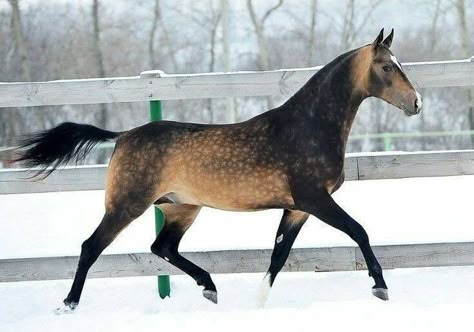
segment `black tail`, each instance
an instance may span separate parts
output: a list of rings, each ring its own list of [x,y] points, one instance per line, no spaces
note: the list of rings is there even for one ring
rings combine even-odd
[[[60,166],[65,165],[72,160],[79,161],[85,158],[86,156],[98,143],[118,137],[121,133],[104,130],[91,125],[79,124],[68,122],[59,125],[49,130],[44,131],[25,136],[20,141],[20,145],[17,151],[18,156],[14,161],[23,161],[28,168],[33,168],[40,167],[33,177],[36,177],[41,174],[45,174],[44,178],[50,175],[56,169]]]

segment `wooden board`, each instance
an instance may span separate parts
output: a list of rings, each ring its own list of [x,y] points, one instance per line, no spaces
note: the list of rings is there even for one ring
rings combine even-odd
[[[44,258],[32,258],[0,260],[0,282],[9,282],[31,280],[45,280],[68,279],[73,278],[77,265],[78,257],[46,257]],[[122,277],[131,276],[150,276],[167,274],[174,275],[183,273],[160,258],[150,253],[138,253],[134,254],[110,255],[101,255],[89,272],[89,277],[94,278]],[[238,250],[203,252],[195,252],[183,253],[184,256],[212,273],[231,273],[266,272],[270,264],[271,250]],[[295,249],[291,252],[283,271],[338,271],[355,269],[355,250],[351,247],[339,247],[337,248]]]
[[[164,100],[250,96],[291,95],[295,92],[313,75],[322,67],[318,67],[254,72],[214,73],[198,74],[158,75],[162,77],[150,77],[149,73],[143,76],[90,79],[21,83],[0,83],[0,107],[11,107],[53,105],[84,104]],[[420,88],[431,87],[466,86],[474,86],[474,62],[468,59],[462,60],[416,63],[407,63],[402,66],[416,86]]]
[[[45,179],[41,180],[33,180],[29,179],[34,173],[24,169],[0,169],[0,194],[33,193],[67,191],[94,190],[99,190],[104,189],[107,165],[99,165],[97,166],[91,166],[69,167],[58,169],[51,175]]]
[[[474,174],[474,151],[467,151],[424,153],[415,153],[369,156],[362,156],[358,157],[358,164],[359,180],[386,179],[392,179],[418,177],[427,177],[465,175],[470,175]]]
[[[442,243],[377,246],[373,247],[376,255],[384,268],[425,267],[437,266],[474,265],[474,242],[465,243]],[[359,249],[354,247],[333,247],[331,248],[300,248],[292,250],[283,271],[313,271],[317,272],[362,270],[366,268],[365,263]],[[77,265],[78,257],[46,257],[40,258],[6,259],[0,261],[0,282],[14,282],[19,281],[69,279],[73,278]],[[148,253],[108,255],[101,256],[89,272],[89,277],[94,278],[126,277],[131,276],[151,276],[165,274],[182,274],[182,272],[156,256]],[[237,250],[182,253],[184,256],[212,273],[243,273],[266,272],[270,264],[271,250]]]
[[[428,177],[462,175],[474,175],[474,151],[468,150],[464,151],[423,153],[368,155],[349,156],[345,160],[345,175],[347,181],[361,180],[394,179],[416,177]],[[27,178],[32,174],[25,170],[18,170],[6,169],[0,170],[0,194],[38,193],[43,192],[89,190],[99,190],[104,188],[107,165],[93,166],[69,167],[59,169],[44,180],[33,182]]]
[[[463,242],[461,243],[432,243],[428,244],[379,246],[374,248],[374,252],[380,263],[385,268],[401,268],[424,267],[451,266],[455,266],[474,265],[474,242]],[[363,256],[359,248],[356,248],[356,269],[367,269]]]

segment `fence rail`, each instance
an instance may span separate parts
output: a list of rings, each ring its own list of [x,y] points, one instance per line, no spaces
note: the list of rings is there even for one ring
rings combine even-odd
[[[474,175],[474,150],[464,151],[447,151],[431,153],[414,153],[367,155],[358,155],[346,157],[345,162],[345,179],[349,181],[358,180],[393,179],[416,177],[426,177],[468,175]],[[69,167],[59,169],[44,180],[33,181],[29,178],[32,173],[25,169],[6,169],[0,170],[0,194],[38,193],[43,192],[93,190],[99,190],[104,189],[107,165],[93,166]]]
[[[314,74],[323,66],[318,67],[254,72],[212,73],[168,75],[160,71],[146,71],[135,77],[124,77],[74,80],[63,80],[44,82],[12,83],[0,83],[0,107],[42,106],[47,105],[84,104],[145,101],[158,100],[252,96],[290,95],[300,88]],[[403,64],[403,69],[418,88],[432,87],[469,86],[474,85],[474,56],[469,59],[448,61],[408,63]]]
[[[474,265],[474,243],[470,242],[463,243],[443,243],[373,246],[373,250],[383,268],[401,268]],[[360,249],[356,247],[334,247],[330,248],[300,248],[292,249],[283,271],[313,271],[317,272],[366,270],[367,268]],[[72,279],[76,270],[78,257],[70,256],[66,257],[52,257],[9,259],[0,260],[0,282],[9,282],[39,280]],[[94,278],[168,275],[183,274],[180,270],[158,257],[149,253],[101,255],[89,272],[87,277]],[[254,250],[234,250],[182,253],[185,257],[212,273],[243,273],[264,272],[268,270],[272,249],[256,249]]]

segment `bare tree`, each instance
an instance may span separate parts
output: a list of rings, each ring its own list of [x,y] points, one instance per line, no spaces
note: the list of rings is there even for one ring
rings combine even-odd
[[[430,53],[433,54],[437,46],[437,42],[438,40],[436,30],[437,32],[437,27],[440,15],[441,4],[441,0],[436,0],[436,3],[432,17],[430,31],[431,40],[429,45],[430,49]],[[421,112],[420,117],[420,132],[426,132],[426,125],[425,112]],[[423,151],[426,150],[426,138],[422,137],[421,140],[421,147]],[[430,1],[429,5],[432,6],[432,2]]]
[[[172,70],[174,73],[178,72],[179,68],[178,60],[176,58],[176,51],[173,44],[168,31],[164,23],[160,1],[161,0],[155,0],[154,10],[154,14],[152,22],[152,27],[150,31],[149,48],[149,52],[150,64],[153,69],[158,69],[159,64],[155,61],[155,49],[154,45],[157,27],[159,26],[160,30],[168,51],[166,55],[171,61],[172,65]]]
[[[8,0],[11,6],[12,10],[12,23],[15,37],[15,41],[18,54],[20,58],[21,67],[22,71],[22,77],[23,81],[31,81],[31,73],[29,60],[28,53],[24,36],[21,13],[19,6],[19,0]]]
[[[456,4],[456,8],[458,15],[459,28],[461,39],[461,49],[463,57],[468,57],[472,55],[470,51],[469,40],[470,41],[466,15],[465,0],[457,0]],[[474,130],[474,99],[473,101],[474,92],[472,88],[468,88],[466,91],[466,99],[468,110],[468,124],[470,130]],[[471,134],[471,143],[474,147],[474,136]]]
[[[341,45],[343,49],[348,49],[352,43],[354,27],[354,18],[355,4],[355,0],[348,0],[346,7],[346,11],[344,16],[343,27],[341,37]]]
[[[156,67],[155,54],[154,46],[156,30],[158,21],[160,17],[160,2],[159,0],[155,0],[154,13],[152,22],[152,26],[150,30],[149,44],[148,48],[149,58],[149,64],[151,69],[155,69]]]
[[[382,4],[383,0],[371,0],[368,6],[364,8],[360,6],[356,7],[355,0],[347,0],[346,10],[343,21],[341,39],[341,48],[345,51],[353,47],[356,40],[356,36],[358,36],[362,30],[368,23],[370,18],[373,14],[376,8],[381,4]],[[356,19],[360,16],[360,20]]]
[[[306,62],[306,66],[310,67],[313,63],[313,51],[315,40],[316,21],[317,15],[317,10],[318,0],[311,0],[311,18],[309,35],[308,42],[308,47],[307,45],[308,50]]]
[[[247,0],[247,6],[251,21],[257,38],[258,56],[257,61],[257,65],[259,70],[268,70],[270,66],[266,43],[264,35],[265,23],[268,18],[279,8],[283,5],[283,0],[279,0],[276,4],[265,12],[263,16],[259,19],[255,11],[252,0]],[[273,104],[271,98],[267,97],[267,104],[268,108],[273,108]]]
[[[12,15],[12,27],[14,35],[16,52],[19,58],[21,70],[21,80],[27,82],[31,81],[31,71],[29,59],[28,55],[28,51],[25,39],[22,21],[22,17],[19,5],[19,0],[8,0],[12,10],[11,17]],[[11,126],[10,136],[17,136],[20,130],[21,125],[23,122],[22,109],[13,109],[9,112],[11,116],[10,120]]]
[[[93,0],[92,14],[93,26],[93,47],[94,57],[96,62],[97,72],[100,77],[105,77],[105,69],[103,60],[103,56],[101,48],[100,35],[99,9],[99,0]]]
[[[214,72],[215,70],[216,47],[217,37],[216,39],[218,27],[221,20],[222,14],[221,10],[214,14],[211,20],[210,38],[209,57],[209,72]],[[209,124],[210,123],[214,123],[214,116],[212,99],[208,99]]]
[[[271,15],[277,9],[282,6],[284,0],[277,0],[279,2],[265,12],[261,19],[258,19],[253,4],[252,0],[247,0],[247,6],[253,27],[257,38],[258,54],[258,66],[260,70],[269,69],[269,61],[266,44],[264,36],[265,22]]]
[[[435,50],[437,42],[436,33],[438,22],[440,15],[441,0],[436,0],[436,3],[434,12],[432,17],[431,26],[431,42],[430,40],[431,54]],[[430,1],[430,5],[432,4]]]
[[[95,61],[96,63],[97,73],[99,77],[105,77],[105,70],[102,51],[101,49],[100,36],[99,8],[99,0],[93,0],[92,12],[93,30],[93,49]],[[99,114],[98,125],[103,128],[107,127],[107,104],[100,104],[99,109]],[[100,153],[99,158],[99,163],[105,163],[105,154]]]

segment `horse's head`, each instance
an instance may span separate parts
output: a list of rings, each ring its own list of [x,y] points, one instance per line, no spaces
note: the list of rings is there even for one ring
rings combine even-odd
[[[416,90],[405,74],[400,63],[396,58],[390,49],[394,33],[393,28],[389,35],[383,39],[383,28],[373,43],[359,49],[356,55],[355,60],[354,67],[356,71],[353,76],[356,85],[367,94],[381,99],[391,104],[400,109],[408,116],[420,114],[422,105],[422,97]]]

